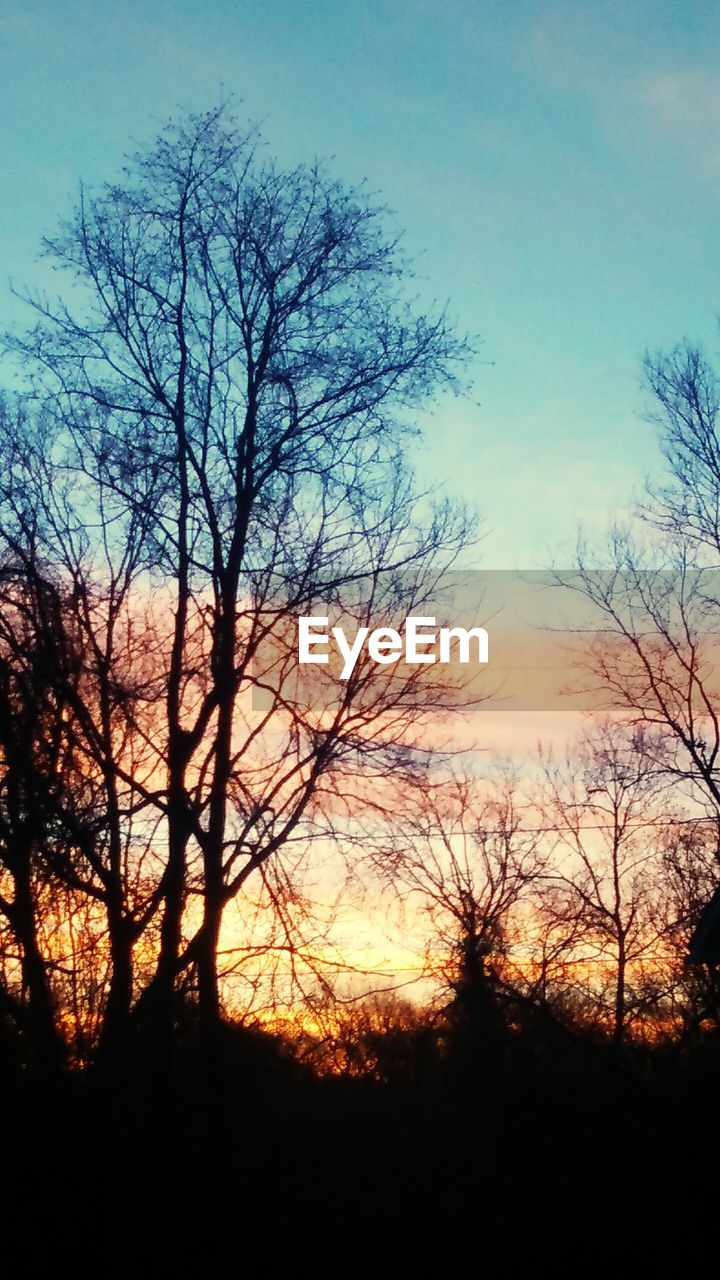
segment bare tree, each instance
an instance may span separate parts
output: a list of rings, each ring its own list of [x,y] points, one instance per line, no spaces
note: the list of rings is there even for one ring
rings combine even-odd
[[[434,982],[453,1032],[461,1042],[486,1051],[502,1020],[502,1002],[509,997],[516,998],[524,984],[521,940],[527,927],[524,916],[547,861],[540,830],[528,823],[517,779],[505,773],[493,782],[460,777],[426,786],[404,816],[402,827],[398,830],[389,870],[409,902],[419,907],[427,937],[427,972]]]
[[[611,705],[624,709],[665,739],[662,767],[668,775],[686,782],[695,799],[716,813],[720,799],[717,771],[720,736],[717,711],[720,692],[715,674],[714,651],[720,615],[720,579],[718,571],[720,493],[719,386],[715,369],[699,348],[686,345],[668,354],[645,358],[646,380],[655,402],[655,419],[667,465],[666,481],[652,485],[640,513],[650,537],[644,541],[615,532],[611,544],[612,571],[591,571],[585,553],[580,555],[578,586],[594,607],[601,640],[586,650],[587,662],[600,678]]]
[[[569,941],[563,953],[574,973],[570,986],[582,991],[586,1013],[596,1025],[609,1028],[614,1044],[622,1046],[629,1030],[649,1012],[648,975],[660,964],[665,920],[657,905],[663,836],[669,819],[663,811],[656,767],[656,751],[644,733],[621,722],[606,721],[588,730],[559,763],[550,755],[544,761],[545,787],[539,804],[552,848],[552,867],[543,904],[545,925]]]
[[[9,1011],[25,1043],[26,1054],[31,1064],[52,1070],[59,1065],[62,1055],[49,968],[42,946],[40,901],[43,889],[42,849],[53,838],[51,813],[46,798],[48,778],[57,767],[62,745],[58,732],[59,717],[42,646],[27,644],[30,639],[22,601],[15,596],[15,628],[8,630],[6,611],[2,613],[0,667],[0,912],[8,945],[2,1001],[5,1011]],[[21,664],[14,661],[18,647],[28,660]],[[8,585],[6,570],[0,592],[4,593]]]
[[[645,362],[646,381],[657,403],[653,418],[658,428],[668,471],[666,483],[652,486],[644,513],[647,520],[670,538],[692,546],[703,563],[716,564],[720,548],[720,442],[718,438],[718,416],[720,412],[720,383],[713,365],[699,347],[685,344],[667,354],[647,355]]]
[[[663,843],[662,862],[665,920],[666,980],[659,983],[658,1020],[674,1035],[681,1046],[693,1041],[707,1029],[720,1027],[720,987],[717,965],[711,962],[693,963],[693,945],[697,927],[711,902],[717,898],[719,833],[717,819],[679,822],[668,829]]]
[[[100,584],[79,525],[68,520],[67,493],[45,451],[51,437],[44,425],[13,417],[5,408],[3,441],[6,470],[3,485],[2,526],[4,568],[0,588],[0,649],[5,681],[3,777],[9,822],[12,796],[17,817],[5,840],[5,860],[11,864],[22,844],[17,828],[19,796],[24,820],[34,831],[27,859],[28,891],[47,893],[56,886],[68,912],[93,907],[97,922],[97,964],[109,963],[103,1027],[107,1038],[120,1037],[127,1029],[133,995],[132,948],[159,907],[161,897],[142,863],[148,851],[148,831],[141,841],[134,818],[143,807],[141,742],[127,738],[128,718],[158,682],[146,680],[145,640],[136,643],[137,622],[130,621],[126,608],[130,569]],[[60,956],[53,951],[45,958],[56,975],[62,969]],[[10,917],[16,915],[21,896],[16,883]],[[52,555],[52,536],[57,536],[64,560]],[[23,956],[30,944],[18,939]],[[133,541],[125,548],[131,564]]]
[[[599,680],[609,707],[620,708],[637,725],[647,727],[650,742],[657,744],[656,776],[676,788],[675,795],[687,804],[692,817],[714,827],[720,810],[720,694],[715,653],[720,616],[719,534],[720,492],[719,382],[715,368],[700,348],[687,344],[669,353],[646,358],[645,369],[667,467],[666,480],[651,486],[641,513],[647,537],[613,534],[611,572],[597,572],[588,567],[586,553],[580,556],[578,585],[595,612],[596,640],[584,646],[583,662]]]
[[[440,387],[453,385],[453,369],[466,351],[440,317],[421,315],[404,299],[404,268],[380,210],[315,167],[282,172],[257,156],[254,142],[221,110],[171,126],[147,152],[132,159],[122,182],[81,198],[76,216],[46,248],[70,277],[66,302],[34,298],[37,326],[13,345],[34,385],[34,403],[6,433],[1,525],[4,547],[36,590],[50,595],[83,653],[83,680],[61,679],[80,790],[96,786],[95,807],[104,818],[57,873],[102,904],[111,954],[103,1033],[112,1041],[124,1038],[131,1019],[169,1026],[177,977],[194,968],[205,1027],[216,1025],[222,1007],[217,959],[224,908],[252,876],[287,845],[333,829],[321,819],[348,791],[341,778],[417,768],[418,752],[408,746],[408,729],[428,700],[413,671],[375,692],[362,665],[318,707],[293,693],[292,623],[319,603],[365,616],[412,611],[469,538],[465,514],[417,497],[403,459],[414,407]],[[253,709],[251,692],[266,694],[262,710]]]

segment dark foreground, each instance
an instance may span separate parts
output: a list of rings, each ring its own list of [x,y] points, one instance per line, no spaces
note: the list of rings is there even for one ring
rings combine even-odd
[[[623,1061],[599,1046],[568,1045],[543,1059],[520,1043],[490,1066],[480,1057],[397,1072],[393,1080],[315,1078],[259,1036],[233,1029],[211,1050],[201,1038],[176,1048],[162,1063],[135,1060],[116,1073],[42,1084],[8,1070],[3,1088],[1,1225],[4,1256],[19,1250],[12,1272],[67,1263],[73,1275],[219,1274],[244,1276],[291,1266],[316,1275],[343,1275],[371,1269],[380,1275],[447,1267],[531,1275],[569,1265],[580,1277],[600,1269],[637,1271],[716,1262],[720,1115],[720,1050],[710,1042],[690,1055],[670,1054]]]

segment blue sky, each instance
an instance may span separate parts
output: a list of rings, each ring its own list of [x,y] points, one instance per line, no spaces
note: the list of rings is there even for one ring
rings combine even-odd
[[[478,503],[490,530],[481,557],[486,568],[543,566],[551,558],[568,564],[579,520],[598,535],[615,510],[624,510],[658,459],[640,380],[641,353],[689,336],[715,346],[720,293],[716,219],[720,178],[720,7],[700,0],[593,4],[495,0],[241,0],[142,0],[95,6],[78,0],[0,2],[0,110],[5,155],[0,203],[0,295],[6,320],[21,318],[7,282],[47,282],[47,271],[36,262],[40,238],[67,208],[79,181],[115,176],[124,151],[149,139],[179,106],[202,109],[233,93],[243,114],[260,122],[269,147],[284,163],[332,155],[334,172],[352,182],[366,178],[396,212],[426,296],[450,301],[451,314],[482,339],[472,400],[442,404],[426,421],[419,471]]]

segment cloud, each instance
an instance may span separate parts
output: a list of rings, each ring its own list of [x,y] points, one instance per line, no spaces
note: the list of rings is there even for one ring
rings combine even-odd
[[[642,126],[656,142],[667,144],[693,158],[705,167],[716,171],[720,165],[720,84],[716,78],[701,68],[651,74],[641,77],[635,86],[626,90],[627,101],[636,105]]]
[[[589,105],[599,128],[614,144],[635,150],[664,148],[669,157],[691,165],[697,172],[716,174],[720,165],[720,88],[715,69],[719,41],[715,26],[708,21],[703,45],[688,40],[682,21],[657,23],[651,9],[642,4],[630,9],[562,4],[549,7],[528,31],[524,54],[527,68],[552,91],[572,95]]]

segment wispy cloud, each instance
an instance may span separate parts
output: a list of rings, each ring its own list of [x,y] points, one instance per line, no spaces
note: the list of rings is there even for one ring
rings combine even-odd
[[[720,82],[715,71],[720,34],[708,16],[705,46],[687,39],[689,27],[678,12],[676,23],[656,24],[653,13],[643,4],[620,11],[619,7],[563,3],[549,7],[529,29],[525,46],[526,66],[552,90],[576,96],[593,110],[598,126],[614,143],[635,149],[665,148],[670,159],[688,164],[700,172],[716,174],[720,168]]]
[[[720,169],[720,83],[716,77],[703,69],[686,69],[647,75],[640,78],[635,86],[627,89],[627,99],[636,104],[643,128],[659,142],[668,144],[712,170]]]

